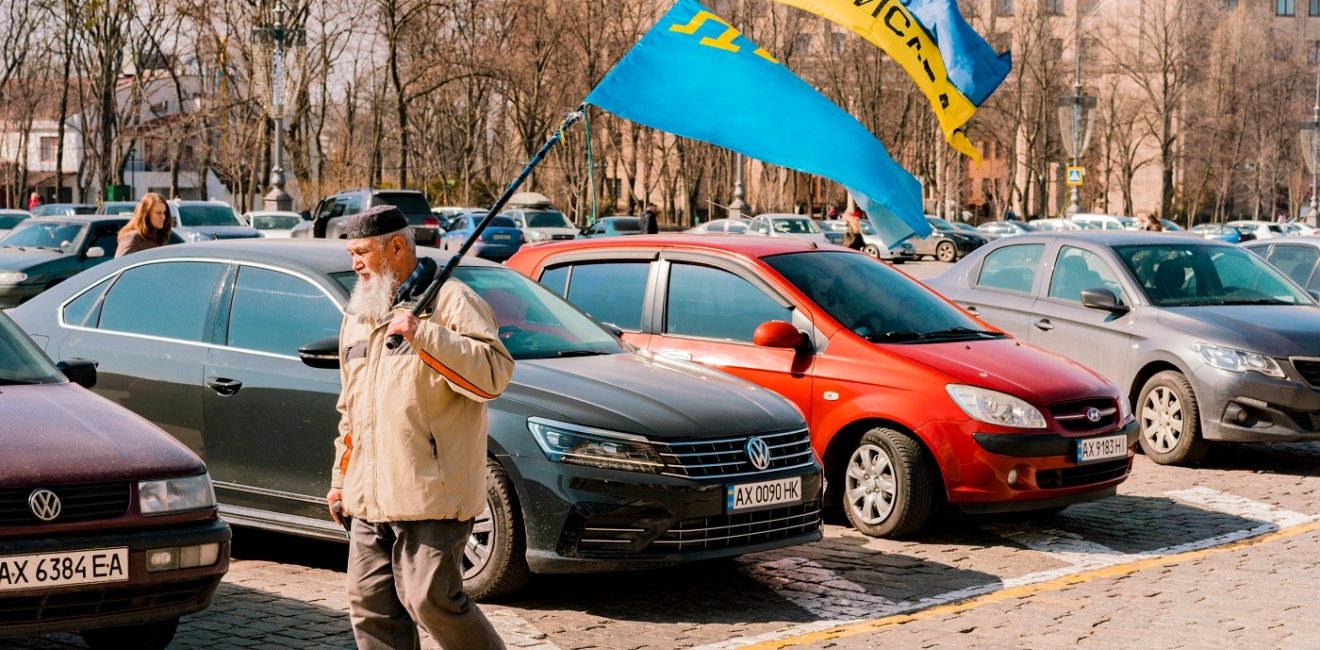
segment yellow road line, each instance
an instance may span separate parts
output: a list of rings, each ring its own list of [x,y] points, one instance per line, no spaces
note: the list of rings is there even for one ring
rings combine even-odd
[[[1029,597],[1042,592],[1056,590],[1092,581],[1125,576],[1150,568],[1169,566],[1216,554],[1305,534],[1320,530],[1320,521],[1290,527],[1209,548],[1157,557],[1080,572],[1032,584],[1009,588],[960,601],[936,606],[910,614],[902,614],[840,626],[826,630],[745,646],[753,650],[774,650],[849,637],[879,630],[888,627],[965,612],[985,605]]]

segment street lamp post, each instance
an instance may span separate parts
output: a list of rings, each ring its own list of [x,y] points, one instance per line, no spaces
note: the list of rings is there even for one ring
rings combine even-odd
[[[1082,54],[1081,26],[1083,18],[1082,3],[1077,3],[1075,30],[1075,74],[1073,88],[1073,95],[1061,97],[1058,103],[1058,114],[1062,139],[1073,167],[1079,166],[1083,154],[1089,143],[1096,101],[1095,97],[1083,95],[1081,58]],[[1080,212],[1080,183],[1071,183],[1070,205],[1065,212],[1070,217]],[[1087,16],[1099,9],[1097,5]]]
[[[1320,143],[1320,88],[1320,64],[1317,68],[1316,96],[1312,121],[1300,123],[1301,146],[1305,163],[1312,175],[1312,195],[1310,205],[1310,213],[1307,218],[1308,225],[1314,225],[1320,222],[1320,197],[1316,196],[1320,188]]]
[[[304,29],[288,27],[285,23],[286,6],[282,0],[277,0],[274,25],[254,28],[251,33],[256,48],[260,79],[258,85],[259,95],[269,115],[275,123],[273,145],[273,164],[269,181],[270,188],[263,200],[263,208],[267,210],[291,211],[293,200],[285,189],[284,150],[283,144],[286,95],[293,89],[286,79],[288,72],[288,59],[305,45],[306,33]]]
[[[743,157],[742,153],[735,153],[735,176],[734,183],[733,198],[728,207],[728,217],[735,219],[742,218],[745,207],[743,181],[742,177]]]

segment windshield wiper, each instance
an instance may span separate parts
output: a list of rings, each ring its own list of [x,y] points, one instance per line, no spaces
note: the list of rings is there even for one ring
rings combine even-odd
[[[1298,303],[1272,298],[1262,298],[1264,299],[1241,300],[1227,300],[1211,303],[1217,305],[1294,305]]]
[[[890,342],[952,340],[963,338],[1000,338],[1006,335],[1002,333],[963,327],[957,327],[944,330],[925,332],[897,331],[871,334],[865,336],[866,340],[873,342]]]
[[[561,351],[548,355],[551,358],[585,357],[586,356],[598,356],[607,354],[608,353],[592,350],[568,350],[564,351]]]
[[[32,385],[35,385],[41,383],[40,381],[0,378],[0,386]]]
[[[26,252],[27,248],[23,246],[19,245],[11,244],[4,244],[0,246],[0,248],[14,248]]]

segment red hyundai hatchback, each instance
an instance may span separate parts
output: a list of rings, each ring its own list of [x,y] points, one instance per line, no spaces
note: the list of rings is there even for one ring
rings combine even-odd
[[[866,255],[839,247],[790,239],[679,235],[578,240],[526,246],[506,263],[566,297],[600,321],[619,327],[627,341],[661,355],[717,367],[786,396],[803,411],[829,482],[827,498],[841,505],[852,523],[867,535],[897,537],[920,530],[932,510],[947,505],[967,512],[1058,511],[1074,503],[1111,496],[1130,472],[1137,427],[1121,391],[1101,376],[1062,357],[1022,343],[966,313],[906,275]]]

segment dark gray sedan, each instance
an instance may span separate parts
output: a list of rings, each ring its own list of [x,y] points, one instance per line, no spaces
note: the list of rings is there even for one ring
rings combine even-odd
[[[1193,464],[1202,457],[1209,441],[1278,442],[1320,439],[1320,312],[1313,297],[1259,257],[1234,245],[1157,233],[1080,232],[1017,236],[990,243],[927,284],[964,308],[1020,338],[1073,359],[1117,382],[1133,402],[1142,428],[1141,445],[1149,457],[1163,464]]]
[[[501,338],[518,363],[511,386],[490,407],[488,511],[476,522],[463,567],[469,592],[488,599],[518,589],[531,572],[568,572],[660,567],[819,540],[821,476],[801,413],[778,395],[720,372],[636,351],[567,302],[515,271],[478,258],[465,258],[455,275],[489,302],[499,321]],[[203,456],[215,481],[222,514],[231,523],[341,540],[345,533],[330,520],[324,503],[339,415],[338,333],[344,304],[357,279],[342,241],[260,239],[202,243],[150,250],[114,260],[67,281],[15,310],[11,316],[52,354],[93,360],[99,365],[96,391],[155,423]]]

